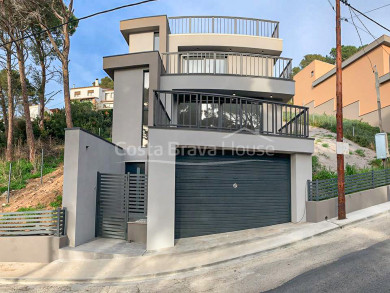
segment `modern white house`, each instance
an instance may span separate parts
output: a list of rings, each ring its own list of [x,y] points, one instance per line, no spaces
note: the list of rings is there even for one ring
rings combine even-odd
[[[113,109],[114,94],[114,90],[101,87],[99,84],[98,78],[93,82],[93,86],[85,87],[75,87],[71,88],[70,93],[72,101],[78,101],[83,102],[87,101],[92,103],[98,110],[103,109]]]
[[[68,129],[66,133],[63,204],[67,211],[67,233],[71,246],[77,246],[96,237],[111,237],[132,240],[142,238],[148,250],[156,250],[174,246],[177,239],[255,228],[290,222],[306,222],[307,181],[312,179],[312,155],[315,143],[309,136],[309,108],[286,103],[295,95],[295,83],[291,77],[292,59],[282,57],[283,41],[279,35],[279,22],[250,18],[213,16],[170,17],[163,15],[121,21],[120,30],[130,50],[121,55],[104,57],[103,68],[114,81],[115,89],[112,142],[107,142],[79,128]],[[99,100],[98,87],[72,89],[72,99],[90,98]]]

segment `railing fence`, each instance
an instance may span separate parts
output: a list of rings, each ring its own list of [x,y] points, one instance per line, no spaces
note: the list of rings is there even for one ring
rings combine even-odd
[[[390,185],[390,169],[383,169],[381,170],[373,170],[369,172],[345,176],[345,194],[349,194],[361,191],[372,189],[386,185]],[[318,201],[333,198],[338,196],[338,189],[337,178],[335,178],[322,180],[308,181],[308,201]]]
[[[17,236],[48,235],[61,236],[65,234],[65,209],[59,209],[55,210],[35,211],[0,213],[0,236]]]
[[[155,91],[154,114],[154,126],[161,127],[194,128],[227,131],[235,131],[239,130],[259,134],[266,134],[299,137],[309,137],[309,129],[308,118],[309,112],[308,108],[294,105],[286,104],[264,100],[234,96],[195,92],[181,91]]]
[[[244,76],[263,77],[292,80],[292,59],[288,58],[258,54],[226,52],[204,51],[190,51],[186,52],[170,52],[161,54],[164,66],[162,74],[223,74]]]
[[[198,34],[202,33],[207,34],[234,34],[256,36],[275,38],[279,38],[279,22],[252,18],[234,17],[208,16],[190,16],[186,17],[169,17],[169,25],[171,34]]]

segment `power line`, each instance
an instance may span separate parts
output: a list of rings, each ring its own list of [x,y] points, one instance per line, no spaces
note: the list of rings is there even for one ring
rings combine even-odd
[[[386,5],[381,6],[370,10],[363,13],[366,13],[364,14],[370,13],[374,11],[376,11],[384,8],[390,6],[390,4],[386,4]],[[353,16],[351,17],[347,19],[350,19],[354,18]]]
[[[390,29],[381,24],[370,17],[366,15],[362,12],[355,8],[351,5],[349,4],[347,0],[341,0],[342,3],[347,6],[353,10],[357,12],[363,16],[376,24],[389,32],[390,32]]]
[[[353,9],[349,8],[350,13],[352,22],[355,27],[357,33],[359,37],[360,42],[363,49],[363,51],[365,55],[369,60],[371,67],[374,73],[374,68],[372,62],[370,58],[365,50],[365,47],[362,41],[361,35],[360,34],[355,24],[354,20],[352,16],[352,10]]]
[[[25,36],[21,38],[4,43],[0,45],[0,48],[12,43],[24,40],[25,39],[32,37],[36,35],[39,35],[48,31],[52,31],[53,30],[61,27],[65,25],[83,20],[99,15],[111,12],[125,8],[136,6],[152,2],[159,1],[157,0],[146,0],[142,1],[125,5],[101,11],[88,15],[81,17],[77,19],[71,20],[62,24],[45,29],[38,32],[32,33]]]
[[[367,27],[356,13],[357,12],[353,11],[350,7],[350,11],[352,11],[355,15],[355,16],[368,32],[377,44],[380,45],[377,38],[373,35]],[[383,46],[384,51],[390,56],[390,53],[385,49],[387,48]]]
[[[344,21],[347,23],[352,25],[348,20],[349,18],[342,17],[340,18],[343,22]],[[364,32],[368,34],[370,34],[369,32],[360,27],[356,25],[355,24],[355,28],[357,27],[359,29]],[[335,8],[331,2],[330,0],[327,0],[333,11],[335,12]]]

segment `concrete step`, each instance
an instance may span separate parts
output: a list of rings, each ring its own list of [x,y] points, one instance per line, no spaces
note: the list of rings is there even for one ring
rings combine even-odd
[[[137,243],[130,243],[124,240],[112,239],[101,238],[97,238],[89,242],[75,247],[64,247],[59,250],[59,260],[67,261],[68,260],[93,260],[106,259],[123,258],[127,258],[141,256],[145,253],[145,245]]]

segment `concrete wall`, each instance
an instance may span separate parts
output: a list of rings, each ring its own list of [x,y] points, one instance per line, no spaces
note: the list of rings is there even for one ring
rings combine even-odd
[[[203,50],[218,50],[227,51],[231,49],[234,52],[258,53],[264,54],[275,55],[279,56],[283,49],[283,40],[281,39],[264,37],[241,35],[217,34],[173,34],[169,36],[169,52],[175,52],[187,50],[191,50],[199,48]]]
[[[58,259],[58,249],[67,245],[67,236],[60,237],[50,236],[21,236],[19,237],[0,237],[0,262],[26,262],[49,263]]]
[[[141,147],[142,138],[143,96],[143,73],[146,68],[140,68],[136,69],[130,69],[116,70],[115,73],[114,84],[116,97],[114,103],[115,110],[113,114],[113,118],[112,141],[115,143],[123,147],[133,146],[136,147]]]
[[[150,128],[149,133],[148,189],[147,250],[155,250],[174,246],[175,199],[175,151],[178,146],[193,146],[197,147],[210,146],[218,148],[230,149],[239,147],[251,150],[267,150],[271,152],[292,154],[292,160],[291,169],[292,173],[300,172],[292,176],[292,220],[298,222],[302,218],[305,202],[305,188],[307,180],[311,178],[311,155],[314,150],[313,139],[298,139],[273,136],[265,136],[234,133],[225,133],[209,131],[165,129]]]
[[[148,32],[159,32],[159,36],[160,40],[159,45],[159,51],[162,53],[167,52],[168,44],[168,37],[169,29],[168,20],[166,15],[156,16],[146,17],[124,20],[120,22],[120,30],[127,43],[129,43],[129,36],[132,34]],[[143,51],[148,51],[147,49]]]
[[[278,98],[287,101],[295,94],[295,83],[291,81],[270,78],[224,75],[163,75],[161,78],[161,90],[168,90],[179,89],[202,90],[217,91],[220,93],[234,92],[237,94],[241,92],[244,96],[247,92],[251,96],[255,95],[255,96],[267,98]]]
[[[129,34],[129,53],[145,52],[154,50],[154,32],[146,32],[144,33]]]
[[[69,245],[73,247],[92,240],[95,236],[96,200],[97,172],[114,173],[124,173],[123,150],[108,142],[79,128],[66,129],[65,137],[64,172],[63,195],[63,207],[67,208],[66,226],[69,239]]]
[[[358,210],[366,208],[386,202],[390,200],[390,186],[384,186],[378,188],[346,195],[346,208],[347,216],[348,218],[348,213]],[[307,222],[317,222],[324,221],[327,216],[328,219],[332,218],[337,217],[338,209],[338,199],[336,198],[320,201],[307,201],[306,206]]]
[[[375,110],[364,115],[359,115],[360,111],[360,100],[353,103],[345,106],[344,106],[343,110],[343,114],[345,119],[356,120],[360,120],[368,123],[373,126],[379,126],[379,117],[378,112],[379,111]],[[335,99],[332,98],[328,101],[320,105],[316,106],[315,100],[309,103],[304,106],[309,107],[310,114],[320,114],[335,115]],[[381,113],[382,111],[382,121],[383,127],[385,132],[390,132],[390,106],[382,108]]]
[[[305,206],[307,199],[307,180],[312,180],[312,158],[311,154],[292,154],[291,157],[291,221],[295,223],[300,222],[306,222],[306,217]]]

